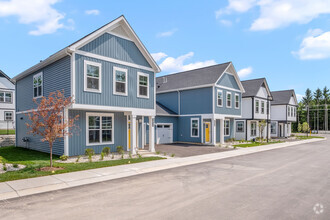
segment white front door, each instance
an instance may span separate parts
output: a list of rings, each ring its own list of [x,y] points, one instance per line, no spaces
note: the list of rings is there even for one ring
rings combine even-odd
[[[173,129],[171,124],[157,124],[156,129],[156,136],[157,144],[161,144],[172,143],[173,141]]]

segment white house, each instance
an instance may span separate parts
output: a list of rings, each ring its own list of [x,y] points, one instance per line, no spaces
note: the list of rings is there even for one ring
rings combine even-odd
[[[14,129],[15,127],[15,84],[11,81],[10,77],[6,75],[3,71],[0,70],[0,129]]]
[[[271,137],[289,137],[291,134],[291,128],[292,122],[296,122],[297,118],[297,108],[298,102],[294,90],[286,90],[280,91],[271,92],[273,99],[271,103]]]
[[[260,137],[259,127],[260,121],[265,121],[268,126],[263,127],[262,137],[267,139],[267,130],[268,132],[268,137],[270,137],[270,110],[269,106],[272,99],[272,96],[265,78],[261,78],[259,79],[247,80],[242,82],[245,92],[242,96],[242,118],[235,120],[236,134],[234,139],[241,140],[251,140],[255,138]]]

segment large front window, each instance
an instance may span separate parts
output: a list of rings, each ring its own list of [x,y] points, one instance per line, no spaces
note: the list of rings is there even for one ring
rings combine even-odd
[[[144,73],[138,73],[138,97],[149,98],[149,75]]]
[[[192,118],[191,121],[191,137],[199,137],[199,119],[197,118]]]
[[[255,122],[251,122],[251,136],[254,137],[256,136],[257,132],[257,123]]]
[[[276,134],[276,124],[277,123],[273,122],[271,124],[271,134]]]
[[[7,103],[12,103],[12,93],[10,92],[0,92],[0,102]]]
[[[236,124],[236,132],[244,132],[244,121],[237,121]]]
[[[225,120],[224,123],[224,136],[230,136],[230,120]]]
[[[87,137],[88,135],[88,143],[86,143],[90,145],[101,144],[109,144],[113,143],[113,114],[109,114],[87,113],[88,122],[88,126],[87,133],[88,131]]]
[[[33,97],[36,98],[41,97],[43,92],[43,77],[42,73],[43,72],[39,73],[33,76]]]
[[[223,105],[223,91],[221,90],[217,90],[217,105],[218,107],[222,107]]]
[[[127,95],[127,69],[117,68],[119,67],[114,67],[114,80],[113,78],[114,86],[113,84],[114,90],[114,94],[119,95]]]
[[[84,65],[85,79],[85,91],[96,92],[101,92],[101,65],[102,64],[89,61],[85,61]]]

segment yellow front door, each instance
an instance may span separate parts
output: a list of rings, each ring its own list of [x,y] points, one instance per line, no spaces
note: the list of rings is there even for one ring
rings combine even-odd
[[[131,148],[131,123],[129,120],[128,125],[128,144],[130,150]]]
[[[210,122],[206,122],[205,125],[205,142],[208,143],[210,142]]]

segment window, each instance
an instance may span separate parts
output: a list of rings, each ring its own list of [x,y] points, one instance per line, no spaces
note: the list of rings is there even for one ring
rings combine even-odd
[[[239,94],[235,94],[235,108],[238,109],[239,109]]]
[[[293,110],[294,114],[293,116],[296,117],[296,108],[295,107],[293,108],[294,112]]]
[[[117,95],[122,95],[127,96],[127,69],[117,68],[119,67],[114,67],[113,76],[113,80],[114,86],[113,84],[114,91],[113,93]]]
[[[291,114],[291,108],[292,107],[288,106],[288,115],[290,118]]]
[[[84,63],[84,71],[85,79],[84,81],[85,91],[94,92],[101,92],[101,78],[102,74],[101,65],[100,63],[93,62],[85,60]]]
[[[113,114],[90,113],[86,114],[86,115],[88,119],[87,122],[87,143],[88,145],[107,144],[112,144],[114,143],[113,138],[113,122],[114,118]]]
[[[236,132],[244,132],[244,121],[237,121],[236,124]]]
[[[259,113],[259,100],[256,100],[255,103],[255,113]]]
[[[251,122],[251,135],[252,137],[256,136],[257,132],[257,126],[256,122]]]
[[[41,97],[43,92],[43,77],[42,72],[39,73],[33,76],[33,97],[36,98]]]
[[[230,120],[224,120],[224,136],[230,136]]]
[[[226,101],[227,99],[226,106],[227,108],[231,108],[232,107],[231,104],[231,93],[229,92],[227,92],[226,98],[227,96]]]
[[[272,122],[271,125],[271,134],[276,134],[276,122]]]
[[[223,91],[221,90],[217,90],[217,105],[218,107],[222,107],[223,105]]]
[[[10,92],[0,92],[0,102],[7,103],[12,103],[12,93]]]
[[[261,103],[261,114],[265,114],[265,103],[263,100]]]
[[[139,73],[139,71],[137,75],[138,77],[138,92],[137,90],[138,97],[145,98],[149,98],[149,75],[144,73]]]
[[[9,111],[5,111],[4,114],[4,120],[7,121],[12,121],[13,119],[13,112]]]
[[[191,137],[199,137],[199,118],[192,118],[191,121]]]

